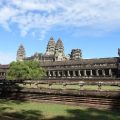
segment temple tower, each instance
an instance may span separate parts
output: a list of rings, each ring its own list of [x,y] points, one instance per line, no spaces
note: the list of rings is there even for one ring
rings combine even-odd
[[[53,38],[54,37],[51,37],[47,45],[46,53],[44,54],[49,55],[54,55],[55,49],[55,42]]]
[[[71,54],[70,56],[71,60],[77,60],[82,58],[82,53],[80,49],[72,49]]]
[[[59,38],[56,44],[55,49],[55,61],[63,61],[64,59],[64,47],[61,39]]]
[[[23,45],[21,44],[19,47],[19,48],[17,52],[17,56],[16,60],[19,61],[23,61],[25,57],[25,50]]]

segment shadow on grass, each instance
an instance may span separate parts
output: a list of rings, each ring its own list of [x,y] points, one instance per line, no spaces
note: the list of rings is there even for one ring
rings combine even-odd
[[[21,92],[23,89],[23,87],[21,87],[16,83],[13,81],[6,81],[8,80],[1,82],[0,87],[0,97],[1,99],[12,100],[18,100],[18,101],[15,102],[19,103],[19,100],[21,101],[26,101],[25,96],[24,94],[21,94]],[[2,102],[1,100],[0,102]]]
[[[120,120],[120,113],[111,111],[104,110],[100,110],[93,108],[89,108],[81,109],[83,108],[77,109],[68,109],[66,110],[67,114],[66,116],[64,115],[58,116],[60,115],[56,116],[51,116],[51,118],[46,118],[47,114],[47,113],[43,115],[42,110],[43,109],[39,110],[35,110],[31,108],[31,111],[30,109],[28,110],[24,108],[18,109],[20,108],[16,108],[15,110],[14,106],[18,104],[17,103],[16,101],[9,101],[8,102],[5,100],[2,102],[0,102],[1,103],[0,110],[0,120]],[[49,108],[49,110],[51,113],[52,114],[51,108]],[[22,103],[19,102],[19,106],[21,104],[22,106]],[[11,103],[13,102],[13,105],[10,105],[10,103]]]
[[[43,117],[40,111],[34,110],[27,110],[13,111],[15,110],[11,107],[1,107],[0,110],[0,120],[39,120],[43,119]]]
[[[28,110],[24,108],[25,109],[16,109],[15,110],[13,106],[12,108],[12,103],[14,107],[14,103],[15,104],[17,105],[17,104],[21,105],[22,102],[20,101],[13,101],[13,102],[6,100],[0,100],[1,105],[0,108],[0,120],[120,120],[120,113],[107,111],[105,110],[101,110],[93,108],[81,109],[68,109],[66,112],[69,114],[66,116],[63,115],[59,116],[51,116],[51,118],[45,118],[46,116],[42,114],[42,110]],[[12,96],[11,95],[13,88],[16,90],[17,88],[18,92],[15,93],[17,94],[13,94],[13,98],[17,99],[21,98],[21,94],[19,94],[19,91],[22,88],[18,88],[18,86],[13,87],[13,86],[11,87],[5,87],[2,89],[1,96],[8,98],[8,96]],[[117,103],[118,105],[117,99],[118,101],[120,97],[118,95],[113,103],[111,107],[111,109],[117,108],[116,107]],[[25,95],[23,95],[22,98],[24,100]],[[49,111],[51,112],[51,110],[49,107]],[[25,101],[24,102],[25,104]]]
[[[100,110],[93,108],[87,108],[89,109],[81,110],[79,109],[67,110],[68,116],[57,116],[53,118],[49,119],[45,119],[48,120],[120,120],[120,114],[118,113],[114,113],[109,111],[109,112],[104,110]]]
[[[26,101],[22,102],[24,101],[14,100],[12,100],[0,99],[0,120],[39,120],[43,119],[43,116],[40,110],[35,110],[31,108],[31,110],[26,108],[23,106],[23,108],[20,107],[19,109],[19,106],[22,106],[23,102],[24,104],[27,103],[25,104],[29,103]]]

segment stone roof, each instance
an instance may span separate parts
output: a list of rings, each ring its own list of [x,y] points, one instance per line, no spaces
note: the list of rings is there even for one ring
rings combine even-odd
[[[118,58],[116,57],[112,57],[114,58],[100,58],[96,59],[98,58],[92,59],[86,59],[72,60],[61,61],[49,62],[45,61],[47,62],[41,62],[41,65],[46,67],[49,66],[55,66],[59,65],[57,66],[68,65],[74,65],[87,64],[98,64],[111,63],[117,63],[118,62]]]
[[[1,65],[0,63],[0,69],[8,69],[9,67],[9,65]]]
[[[34,55],[30,57],[26,57],[25,60],[34,60],[36,56],[37,58],[38,56],[39,61],[40,60],[44,58],[54,58],[54,55],[48,55],[40,53],[39,54],[38,52],[37,57],[35,53]]]

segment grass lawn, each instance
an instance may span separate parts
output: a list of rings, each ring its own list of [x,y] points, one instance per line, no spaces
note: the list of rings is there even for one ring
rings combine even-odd
[[[78,89],[79,91],[80,87],[79,85],[68,85],[65,87],[61,84],[53,84],[51,87],[51,89]],[[117,86],[103,85],[101,86],[102,90],[109,90],[113,91],[120,90],[120,87]],[[44,88],[50,88],[48,84],[39,84],[39,86],[37,86],[34,84],[30,85],[28,84],[23,87],[30,88],[35,88],[39,87]],[[96,85],[85,85],[80,89],[85,90],[98,90],[98,86]],[[22,86],[21,84],[20,86]]]
[[[16,101],[4,100],[0,100],[0,120],[120,120],[120,113],[116,112],[109,111],[92,108],[90,108],[78,106],[63,105],[57,104],[43,103],[29,102],[23,101],[25,102]]]

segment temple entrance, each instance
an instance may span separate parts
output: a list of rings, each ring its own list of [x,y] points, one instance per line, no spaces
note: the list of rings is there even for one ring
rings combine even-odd
[[[81,75],[83,78],[84,74],[84,71],[81,71]]]
[[[78,78],[79,74],[78,76],[78,71],[75,71],[75,74]]]
[[[108,76],[109,76],[109,70],[107,69],[105,69],[105,75]]]
[[[90,74],[90,70],[87,70],[86,73],[86,74],[89,78]]]
[[[99,76],[103,76],[102,71],[103,70],[98,70]]]
[[[67,71],[64,71],[64,76],[67,77],[68,76]]]
[[[69,71],[71,78],[73,75],[73,71]]]
[[[97,76],[96,73],[95,69],[94,71],[93,69],[92,72],[93,76]]]

